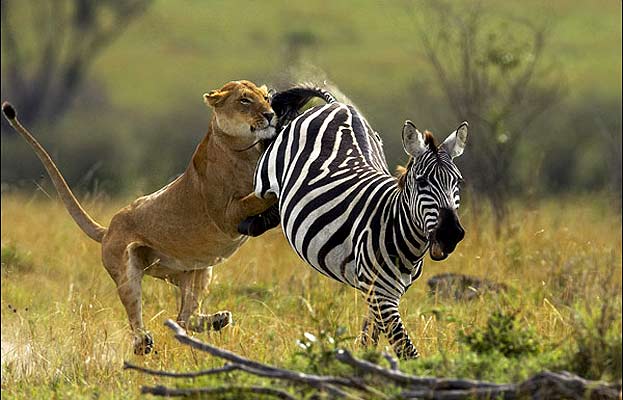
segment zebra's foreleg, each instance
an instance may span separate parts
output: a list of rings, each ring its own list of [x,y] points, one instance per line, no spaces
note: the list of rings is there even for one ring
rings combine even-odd
[[[406,331],[400,316],[398,306],[399,300],[390,298],[380,295],[371,297],[369,301],[371,314],[373,314],[377,324],[385,334],[389,342],[396,354],[400,359],[411,359],[419,357],[419,353],[415,347]]]
[[[365,348],[372,347],[376,347],[378,344],[380,334],[380,330],[378,322],[376,321],[374,313],[370,310],[368,315],[365,319],[363,325],[361,334],[359,340],[361,346]]]

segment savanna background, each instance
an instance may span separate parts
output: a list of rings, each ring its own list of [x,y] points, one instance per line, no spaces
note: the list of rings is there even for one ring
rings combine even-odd
[[[466,118],[470,123],[470,143],[458,163],[467,181],[460,214],[468,234],[452,256],[440,264],[427,259],[423,275],[403,299],[400,312],[423,357],[400,365],[406,371],[422,375],[465,377],[503,382],[516,381],[544,369],[570,371],[590,379],[621,381],[621,3],[614,1],[430,2],[314,1],[310,2],[61,0],[49,2],[1,0],[1,97],[14,103],[22,119],[48,149],[87,210],[104,225],[118,208],[140,195],[157,190],[182,171],[207,128],[210,115],[200,96],[232,79],[248,79],[280,89],[300,80],[331,81],[354,102],[383,137],[390,167],[406,161],[400,145],[400,131],[405,118],[443,138]],[[132,354],[128,324],[113,283],[99,261],[99,246],[86,238],[64,211],[31,149],[2,120],[2,264],[2,397],[12,398],[138,398],[140,385],[161,383],[186,386],[269,383],[235,373],[223,377],[177,382],[144,376],[121,368],[124,359],[155,369],[190,370],[220,366],[221,362],[179,345],[162,323],[176,314],[176,288],[148,277],[144,281],[144,318],[156,341],[156,354],[140,358]],[[248,242],[235,256],[215,269],[216,277],[202,306],[205,313],[228,308],[234,315],[234,325],[217,334],[198,335],[201,339],[260,361],[312,372],[341,372],[325,354],[338,345],[374,360],[353,343],[367,312],[360,294],[317,274],[295,256],[277,229]],[[498,293],[480,291],[468,300],[430,294],[426,280],[442,272],[459,272],[505,284],[508,290]]]

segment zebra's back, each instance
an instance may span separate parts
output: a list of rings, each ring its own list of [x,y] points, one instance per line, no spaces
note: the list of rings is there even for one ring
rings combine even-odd
[[[358,287],[355,268],[358,246],[367,246],[371,238],[365,236],[372,224],[381,225],[384,209],[378,205],[387,204],[387,197],[395,195],[395,180],[389,173],[384,157],[380,139],[353,107],[339,103],[334,103],[323,106],[312,108],[297,118],[280,133],[261,158],[256,173],[255,191],[261,197],[268,193],[275,193],[279,198],[279,202],[282,228],[287,239],[300,256],[320,272],[339,281]]]

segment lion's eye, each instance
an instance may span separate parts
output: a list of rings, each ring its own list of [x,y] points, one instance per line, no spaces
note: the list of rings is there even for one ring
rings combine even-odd
[[[242,98],[241,100],[240,98],[240,103],[244,105],[248,105],[252,103],[252,101],[246,98]]]

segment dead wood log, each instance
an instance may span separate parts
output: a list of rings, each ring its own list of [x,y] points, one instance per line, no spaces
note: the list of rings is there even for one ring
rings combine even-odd
[[[180,373],[150,369],[132,364],[126,361],[123,367],[124,369],[137,370],[137,371],[151,375],[168,377],[179,378],[194,378],[202,376],[213,375],[221,373],[230,372],[235,370],[239,370],[239,366],[235,364],[227,364],[220,368],[211,369],[185,373]]]
[[[340,361],[360,371],[385,378],[401,386],[406,386],[414,388],[455,389],[482,388],[495,387],[497,384],[486,382],[462,379],[435,378],[431,377],[418,377],[406,374],[398,370],[391,370],[365,360],[358,359],[349,352],[345,350],[338,350],[335,357]]]
[[[259,376],[293,382],[310,386],[316,389],[328,393],[331,397],[340,398],[359,399],[360,397],[344,390],[343,388],[348,388],[374,395],[377,398],[387,398],[382,393],[366,385],[357,377],[341,377],[316,375],[283,369],[251,360],[226,350],[215,347],[187,335],[186,331],[174,321],[168,319],[165,323],[175,334],[175,338],[180,342],[196,349],[226,360],[233,364],[225,371],[219,369],[218,373],[225,372],[235,369]],[[185,374],[163,372],[157,372],[166,376],[173,376],[184,377]],[[127,367],[149,373],[148,370],[125,363]],[[200,372],[204,375],[216,373],[213,370]]]
[[[305,385],[326,394],[332,398],[363,399],[419,399],[442,400],[475,399],[499,399],[512,400],[516,399],[553,400],[563,399],[576,400],[621,400],[621,382],[613,384],[586,380],[568,372],[541,372],[520,383],[502,384],[466,379],[420,377],[407,374],[398,369],[398,362],[388,354],[382,354],[390,364],[390,368],[386,368],[365,360],[359,359],[346,350],[338,350],[335,357],[338,361],[350,366],[356,372],[356,376],[346,377],[315,375],[280,368],[251,360],[227,350],[221,349],[188,336],[180,326],[170,319],[164,324],[174,331],[176,339],[182,343],[228,361],[223,367],[193,372],[183,373],[153,370],[125,362],[123,367],[152,375],[179,378],[191,378],[240,371],[267,378],[283,381],[289,386],[295,385]],[[151,387],[143,386],[141,392],[161,396],[204,396],[235,395],[241,397],[268,396],[284,399],[294,399],[294,396],[282,389],[260,386],[238,386],[177,389],[160,386]],[[387,387],[376,389],[372,385],[378,385],[379,377],[387,383]],[[387,389],[393,387],[394,396],[387,394]]]
[[[282,390],[264,387],[250,386],[252,387],[216,387],[204,388],[178,389],[168,388],[160,385],[155,387],[144,386],[141,390],[141,394],[151,394],[156,396],[171,397],[207,396],[230,395],[234,395],[238,397],[247,396],[254,397],[258,395],[269,396],[275,397],[280,399],[293,400],[297,398]]]

